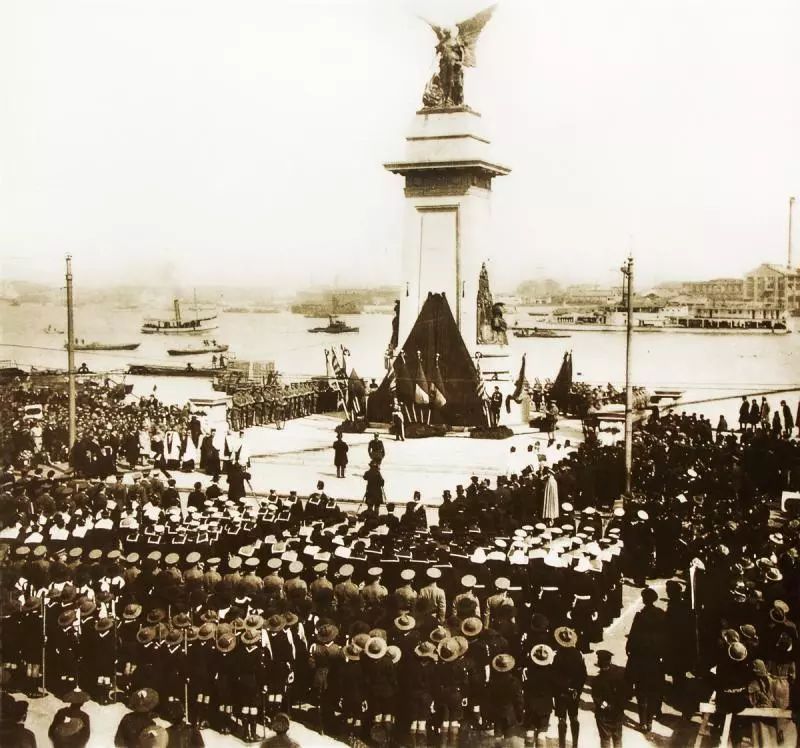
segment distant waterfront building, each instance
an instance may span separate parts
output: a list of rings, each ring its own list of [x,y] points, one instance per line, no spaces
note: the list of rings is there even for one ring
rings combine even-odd
[[[776,305],[788,310],[800,310],[800,272],[797,268],[789,269],[780,265],[768,263],[764,263],[745,275],[743,294],[745,300],[761,303]]]
[[[684,293],[694,296],[698,296],[716,300],[740,300],[744,298],[744,294],[745,280],[741,278],[716,278],[710,280],[687,282],[683,284],[684,288]]]

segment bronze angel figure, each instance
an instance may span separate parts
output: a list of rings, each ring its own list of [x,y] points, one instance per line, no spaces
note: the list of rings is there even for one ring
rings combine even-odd
[[[470,18],[459,23],[454,27],[442,27],[426,20],[436,34],[438,39],[436,50],[439,60],[439,70],[427,84],[423,97],[423,104],[425,108],[460,106],[464,104],[463,79],[463,68],[476,66],[476,55],[475,51],[480,33],[493,14],[496,5],[492,5]]]

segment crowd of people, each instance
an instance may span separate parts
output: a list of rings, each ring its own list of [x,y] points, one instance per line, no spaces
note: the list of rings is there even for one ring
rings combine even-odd
[[[760,423],[739,433],[710,430],[707,420],[686,413],[651,418],[634,436],[634,492],[625,496],[621,448],[588,440],[576,448],[524,449],[514,468],[491,481],[474,476],[444,493],[433,519],[416,493],[399,515],[393,502],[375,501],[357,514],[345,514],[320,482],[308,498],[248,493],[246,462],[231,460],[226,479],[215,476],[186,495],[152,468],[121,478],[61,479],[48,468],[4,469],[0,482],[0,614],[3,648],[4,729],[23,729],[10,692],[55,693],[71,705],[54,717],[53,736],[84,723],[79,702],[123,700],[132,708],[116,736],[117,746],[140,746],[158,714],[184,732],[209,727],[251,741],[288,715],[328,734],[381,744],[462,744],[488,731],[500,740],[519,734],[529,745],[542,745],[554,714],[561,746],[578,745],[580,698],[587,680],[587,654],[596,649],[592,699],[602,745],[619,744],[626,704],[635,696],[641,731],[650,734],[666,700],[686,716],[714,691],[717,712],[737,712],[749,705],[794,706],[798,615],[800,608],[800,520],[774,507],[782,492],[800,487],[800,443]],[[642,606],[630,628],[624,664],[597,647],[622,607],[623,578],[642,588]],[[737,719],[736,733],[778,740],[788,725],[773,720]],[[668,578],[666,610],[647,580]],[[379,467],[377,446],[369,454]]]

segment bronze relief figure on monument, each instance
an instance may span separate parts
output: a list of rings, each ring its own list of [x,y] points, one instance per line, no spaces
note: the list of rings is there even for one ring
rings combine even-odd
[[[477,343],[483,345],[507,345],[507,324],[503,317],[503,303],[494,303],[489,284],[488,272],[484,262],[481,268],[478,287],[477,302],[477,315],[478,319],[477,330]]]

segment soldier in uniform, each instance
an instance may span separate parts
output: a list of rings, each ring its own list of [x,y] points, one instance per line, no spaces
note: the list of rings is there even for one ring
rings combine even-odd
[[[431,567],[426,570],[426,575],[430,581],[427,585],[422,588],[419,593],[419,598],[429,600],[432,606],[439,623],[444,623],[446,616],[446,598],[444,590],[438,586],[438,580],[442,577],[441,569],[435,567]]]
[[[612,663],[612,653],[606,650],[600,650],[596,653],[599,672],[594,680],[592,688],[592,696],[595,706],[595,717],[600,737],[600,748],[622,748],[622,730],[624,718],[624,709],[628,699],[630,688],[624,669]]]
[[[578,711],[580,702],[580,696],[583,690],[587,675],[586,667],[581,654],[576,648],[578,638],[576,632],[568,627],[558,627],[553,634],[558,647],[553,662],[553,672],[555,684],[554,701],[555,712],[558,719],[558,728],[559,748],[566,748],[567,720],[569,720],[572,747],[578,746],[579,732]]]

